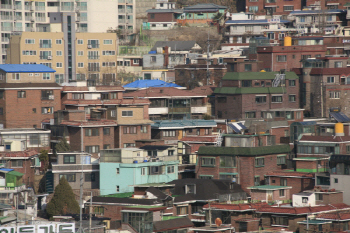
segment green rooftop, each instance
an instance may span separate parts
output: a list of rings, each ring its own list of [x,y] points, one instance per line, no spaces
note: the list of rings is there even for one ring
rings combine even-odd
[[[282,94],[286,92],[286,88],[280,87],[245,87],[241,88],[237,87],[218,87],[220,88],[215,88],[214,93],[215,94]]]
[[[240,156],[244,156],[251,157],[265,155],[275,154],[288,153],[291,151],[290,146],[286,144],[287,145],[262,146],[264,147],[224,147],[204,146],[200,147],[198,151],[198,155],[205,155],[218,156],[223,155]]]
[[[280,72],[227,72],[222,79],[223,80],[269,80],[267,79],[273,80],[275,79],[275,75],[279,73]],[[298,79],[298,76],[293,72],[285,72],[285,78],[288,79]]]
[[[312,161],[323,160],[327,160],[330,158],[322,157],[296,157],[298,158],[293,158],[293,160],[304,160],[309,161],[307,160]]]
[[[135,208],[150,209],[164,207],[162,206],[158,206],[144,205],[138,205],[134,206],[127,206],[127,208]]]
[[[168,220],[174,219],[183,218],[183,216],[163,216],[162,219],[163,221]]]
[[[285,189],[289,189],[293,187],[287,186],[282,186],[266,185],[262,185],[260,186],[254,186],[248,187],[248,189],[252,189],[265,190],[272,190]]]
[[[129,192],[125,193],[118,193],[106,195],[102,195],[102,197],[112,197],[123,198],[132,197],[133,193],[134,192]]]

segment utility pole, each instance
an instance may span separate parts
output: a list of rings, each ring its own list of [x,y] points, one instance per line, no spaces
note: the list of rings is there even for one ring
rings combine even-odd
[[[81,171],[80,186],[80,221],[79,232],[82,233],[83,233],[82,220],[82,211],[83,199],[82,201],[83,197],[83,164],[81,161],[82,168],[81,166]]]
[[[92,194],[92,190],[91,192],[90,202],[89,211],[89,233],[91,233],[92,218],[92,196],[93,198]]]
[[[210,45],[209,34],[209,30],[208,32],[207,47],[207,73],[206,71],[207,77],[207,85],[209,85],[210,76],[209,67],[210,54],[209,51]]]

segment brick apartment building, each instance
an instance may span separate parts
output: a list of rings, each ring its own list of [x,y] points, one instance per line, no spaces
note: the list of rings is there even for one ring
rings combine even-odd
[[[265,185],[265,174],[269,172],[269,171],[282,170],[286,162],[287,155],[291,150],[289,145],[282,145],[264,146],[266,145],[259,147],[212,147],[208,146],[199,148],[198,155],[198,160],[196,169],[197,171],[197,178],[204,179],[229,179],[234,181],[241,185],[242,189],[249,192],[247,187]]]
[[[273,85],[275,77],[279,77],[279,73],[273,72],[249,72],[239,73],[229,72],[222,79],[220,87],[217,87],[214,92],[215,96],[215,117],[222,119],[253,119],[262,118],[266,119],[279,118],[283,118],[288,120],[301,119],[302,111],[299,107],[299,83],[298,78],[294,72],[285,72],[285,80],[280,83],[275,88]],[[226,108],[228,103],[230,103],[230,108]]]
[[[61,100],[60,95],[61,87],[55,83],[54,74],[55,70],[43,65],[36,64],[32,65],[26,64],[4,64],[0,66],[0,123],[5,128],[42,128],[43,121],[49,119],[53,119],[53,112],[61,109]]]
[[[288,15],[292,11],[302,10],[302,1],[290,1],[286,2],[281,0],[269,0],[265,1],[253,0],[246,0],[246,9],[247,11],[255,14],[256,15]]]

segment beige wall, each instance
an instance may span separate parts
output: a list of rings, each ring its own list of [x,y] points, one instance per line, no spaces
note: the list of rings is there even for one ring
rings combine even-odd
[[[43,79],[43,73],[19,73],[16,75],[15,73],[7,73],[6,76],[6,80],[0,80],[0,83],[55,83],[55,76],[54,78],[55,73],[48,73],[50,77],[50,79]],[[19,79],[15,79],[18,77],[19,74]]]
[[[117,119],[118,121],[121,120],[125,121],[130,120],[143,120],[144,118],[144,110],[143,106],[139,107],[118,107],[117,110]],[[133,111],[133,115],[132,117],[128,117],[122,116],[122,111]]]

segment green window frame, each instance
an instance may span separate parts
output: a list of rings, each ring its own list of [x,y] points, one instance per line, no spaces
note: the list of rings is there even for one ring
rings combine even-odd
[[[220,167],[228,167],[233,168],[231,167],[236,167],[236,157],[234,156],[220,156]]]
[[[255,167],[264,167],[265,165],[264,161],[264,157],[256,157],[255,160]]]
[[[201,166],[204,167],[214,167],[216,164],[216,158],[214,157],[202,157],[201,160]]]
[[[277,165],[282,165],[286,164],[286,155],[278,155],[277,158]]]

